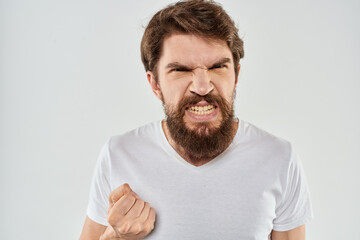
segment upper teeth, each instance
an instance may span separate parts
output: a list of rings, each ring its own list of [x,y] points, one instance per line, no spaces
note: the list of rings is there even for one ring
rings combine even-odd
[[[208,105],[204,106],[193,106],[188,108],[188,112],[189,111],[193,113],[200,114],[208,114],[214,111],[215,110],[215,106],[211,105]]]

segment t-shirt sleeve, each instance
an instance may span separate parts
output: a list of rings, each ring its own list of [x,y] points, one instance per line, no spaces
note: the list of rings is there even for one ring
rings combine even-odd
[[[285,171],[286,173],[284,179],[285,180],[284,187],[284,191],[282,195],[281,201],[276,206],[275,214],[276,216],[273,222],[273,230],[278,231],[288,231],[295,228],[305,224],[309,222],[313,218],[313,214],[309,191],[307,181],[302,167],[301,160],[293,150],[291,150],[290,161]]]
[[[108,226],[107,217],[107,212],[109,205],[108,201],[108,197],[111,191],[111,187],[109,179],[109,140],[102,148],[99,156],[97,162],[91,185],[90,191],[89,202],[87,210],[87,216],[92,220],[102,225]]]

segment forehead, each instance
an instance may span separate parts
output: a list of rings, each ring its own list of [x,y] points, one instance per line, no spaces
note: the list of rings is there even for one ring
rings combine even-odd
[[[208,65],[213,63],[219,60],[219,59],[228,58],[232,59],[232,55],[230,50],[227,44],[224,40],[214,39],[209,39],[207,38],[189,34],[172,34],[164,39],[161,57],[160,58],[160,65],[165,64],[172,62],[177,62],[189,65]]]

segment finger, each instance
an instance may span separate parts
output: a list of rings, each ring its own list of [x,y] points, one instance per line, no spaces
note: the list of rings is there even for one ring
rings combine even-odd
[[[155,209],[151,207],[150,210],[150,212],[148,217],[146,221],[150,222],[151,223],[155,222],[156,215],[155,210]]]
[[[114,214],[118,215],[122,217],[126,215],[131,208],[132,208],[136,201],[136,198],[130,193],[129,193],[125,195],[118,200],[110,210],[109,215]]]
[[[147,202],[145,202],[144,205],[144,207],[139,217],[140,222],[144,222],[148,219],[151,208],[150,204]]]
[[[148,227],[149,225],[151,229],[154,229],[154,225],[156,217],[155,209],[151,207],[150,210],[148,217],[144,224],[148,224]]]
[[[144,207],[144,205],[145,205],[143,200],[139,199],[137,199],[135,203],[131,208],[126,215],[126,218],[133,219],[134,219],[139,217]]]
[[[110,208],[113,207],[113,206],[121,197],[130,192],[132,192],[132,190],[129,185],[130,184],[125,183],[114,190],[110,193],[109,198],[109,202]]]
[[[108,226],[103,234],[101,235],[99,240],[114,239],[117,237],[116,233],[113,228],[114,227]]]

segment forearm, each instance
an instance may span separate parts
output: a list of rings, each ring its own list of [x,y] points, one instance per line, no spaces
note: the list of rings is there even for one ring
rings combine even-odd
[[[301,226],[296,228],[288,231],[280,232],[276,231],[272,231],[271,238],[271,240],[305,240],[305,225],[303,225]]]
[[[105,231],[100,237],[99,240],[124,240],[122,239],[116,235],[115,231],[114,230],[111,226],[108,226]]]

